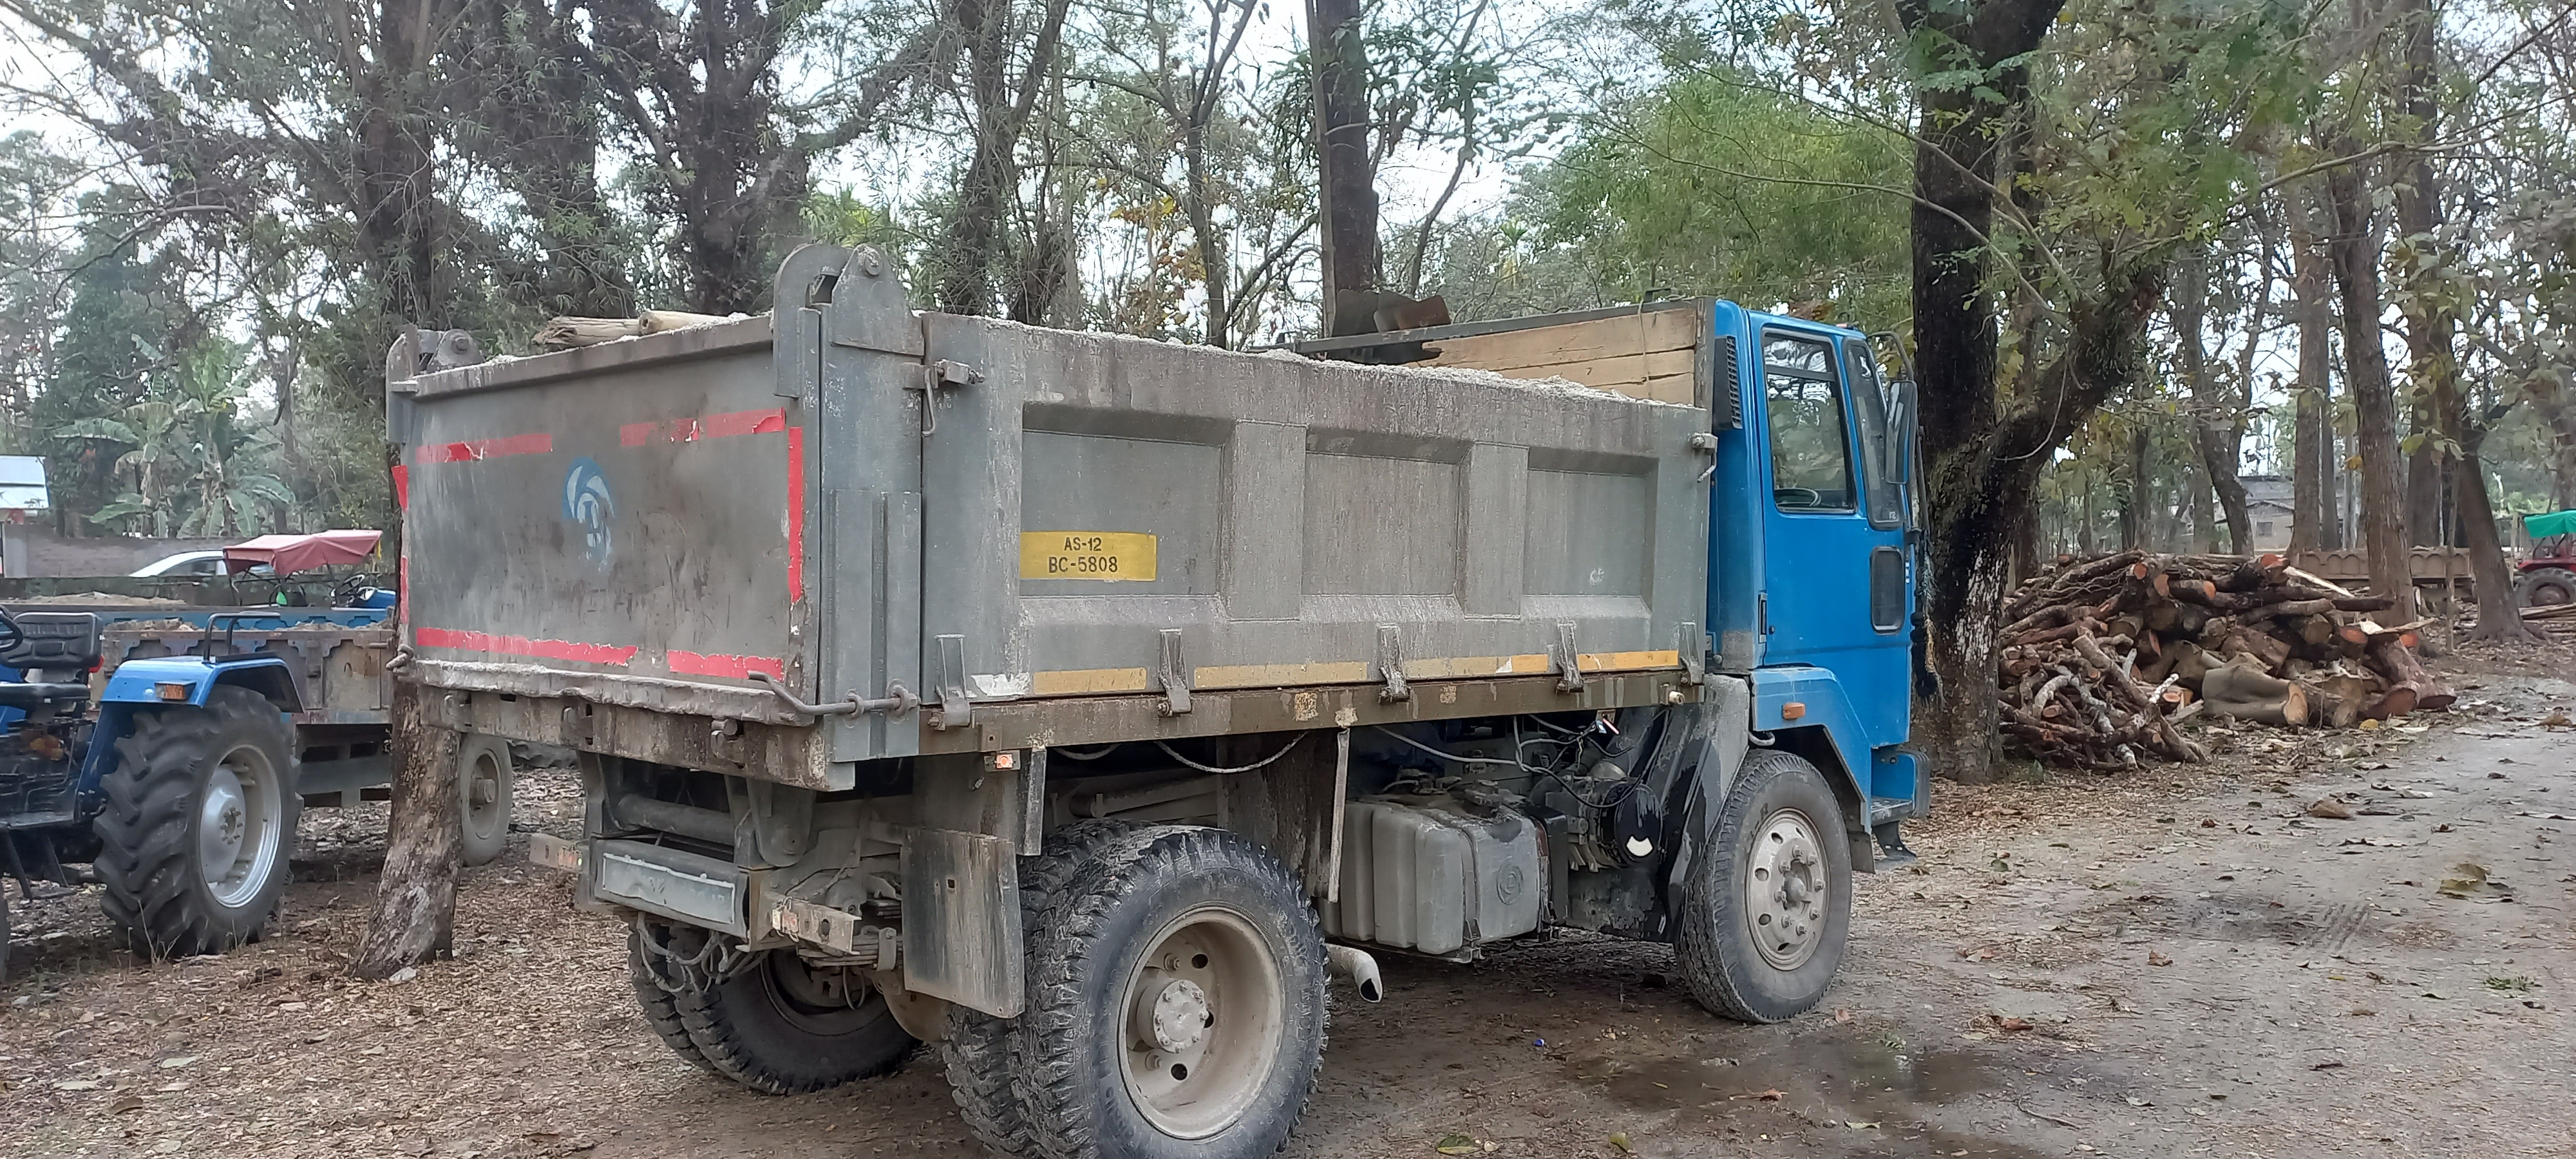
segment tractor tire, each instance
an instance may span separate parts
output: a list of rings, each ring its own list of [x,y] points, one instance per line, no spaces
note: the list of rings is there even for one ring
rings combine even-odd
[[[138,711],[129,734],[115,742],[116,766],[101,780],[107,805],[93,825],[102,845],[93,865],[105,887],[102,909],[134,953],[156,959],[222,952],[256,936],[273,912],[289,878],[301,798],[295,793],[294,732],[274,704],[250,689],[227,686],[212,689],[204,706]]]
[[[1694,999],[1714,1014],[1751,1023],[1782,1022],[1814,1007],[1828,991],[1846,952],[1852,889],[1850,850],[1839,803],[1817,767],[1792,753],[1757,750],[1735,779],[1713,828],[1710,846],[1684,885],[1675,941],[1676,962]]]
[[[2576,603],[2576,572],[2563,568],[2550,567],[2531,570],[2518,577],[2513,590],[2517,607],[2526,609]]]
[[[947,1016],[948,1035],[939,1043],[943,1063],[960,1115],[980,1142],[998,1154],[1021,1159],[1039,1159],[1042,1155],[1025,1101],[1013,1079],[1019,1068],[1011,1053],[1016,1022],[952,1003]],[[1038,932],[1048,927],[1063,885],[1098,861],[1102,853],[1127,838],[1134,825],[1114,820],[1085,818],[1047,834],[1042,855],[1019,859],[1019,893],[1028,945],[1035,946]]]
[[[657,952],[668,953],[679,929],[695,935],[702,944],[703,932],[640,920],[630,923],[629,950],[630,982],[647,1025],[663,1043],[688,1063],[711,1074],[719,1073],[690,1037],[671,989],[666,987],[656,966]]]
[[[1302,884],[1277,858],[1243,836],[1207,827],[1159,825],[1134,828],[1061,887],[1030,948],[1029,1001],[1012,1042],[1029,1126],[1048,1159],[1265,1159],[1285,1146],[1315,1087],[1326,1031],[1326,959],[1316,915]]]
[[[754,960],[721,981],[682,986],[669,995],[691,1042],[712,1070],[758,1092],[781,1095],[808,1093],[887,1073],[897,1068],[919,1043],[903,1030],[863,968],[810,966],[792,950],[757,951]]]
[[[457,758],[463,865],[478,866],[491,862],[503,853],[510,830],[515,771],[507,742],[492,736],[468,733],[459,738]]]

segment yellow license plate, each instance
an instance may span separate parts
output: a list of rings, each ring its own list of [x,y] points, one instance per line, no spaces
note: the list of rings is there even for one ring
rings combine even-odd
[[[1022,532],[1020,542],[1020,578],[1027,580],[1151,581],[1156,578],[1157,536],[1145,533],[1076,531]]]

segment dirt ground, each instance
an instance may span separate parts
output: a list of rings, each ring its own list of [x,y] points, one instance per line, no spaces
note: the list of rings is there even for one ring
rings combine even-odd
[[[2570,771],[2576,666],[2555,652],[2454,657],[2461,708],[2369,732],[2212,731],[2217,761],[2119,776],[2029,771],[2005,786],[1938,789],[1935,820],[1908,829],[1920,865],[1861,879],[1849,965],[1823,1008],[1782,1027],[1740,1027],[1703,1014],[1671,982],[1667,948],[1576,936],[1510,949],[1470,968],[1387,959],[1389,998],[1373,1007],[1336,992],[1327,1067],[1291,1156],[1431,1156],[1444,1141],[1501,1156],[2565,1156],[2576,1153],[2576,942],[2568,918],[2576,893],[2576,777]],[[13,981],[0,994],[0,1155],[773,1157],[978,1156],[927,1053],[893,1077],[805,1098],[765,1098],[724,1085],[667,1054],[637,1016],[624,972],[621,926],[568,910],[566,880],[518,862],[468,871],[459,908],[459,955],[401,983],[352,983],[342,968],[381,853],[381,815],[308,814],[294,884],[270,939],[229,955],[147,967],[110,948],[91,896],[58,897],[22,910]],[[572,831],[576,789],[557,773],[532,778],[519,797],[520,827]]]

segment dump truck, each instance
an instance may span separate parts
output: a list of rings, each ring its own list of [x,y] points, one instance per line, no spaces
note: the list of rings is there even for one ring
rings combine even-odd
[[[1465,961],[1561,927],[1671,943],[1690,994],[1719,1015],[1775,1023],[1813,1008],[1845,958],[1853,874],[1908,859],[1899,826],[1924,808],[1922,768],[1904,747],[1914,662],[1911,387],[1889,382],[1861,333],[1706,299],[1337,339],[1253,354],[915,311],[885,255],[809,245],[782,263],[772,313],[548,354],[390,375],[388,405],[404,460],[405,658],[438,725],[578,750],[585,802],[581,840],[537,842],[533,856],[578,872],[577,903],[623,915],[633,987],[647,1024],[683,1059],[759,1092],[800,1093],[876,1075],[935,1042],[966,1124],[998,1153],[1039,1156],[1270,1156],[1315,1089],[1334,977],[1377,1000],[1382,954]]]

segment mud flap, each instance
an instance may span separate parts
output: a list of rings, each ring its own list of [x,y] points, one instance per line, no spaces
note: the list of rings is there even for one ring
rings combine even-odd
[[[1024,937],[1013,840],[950,830],[916,828],[909,832],[902,854],[904,931],[902,961],[905,989],[1004,1018],[1018,1017],[1025,1003]]]

